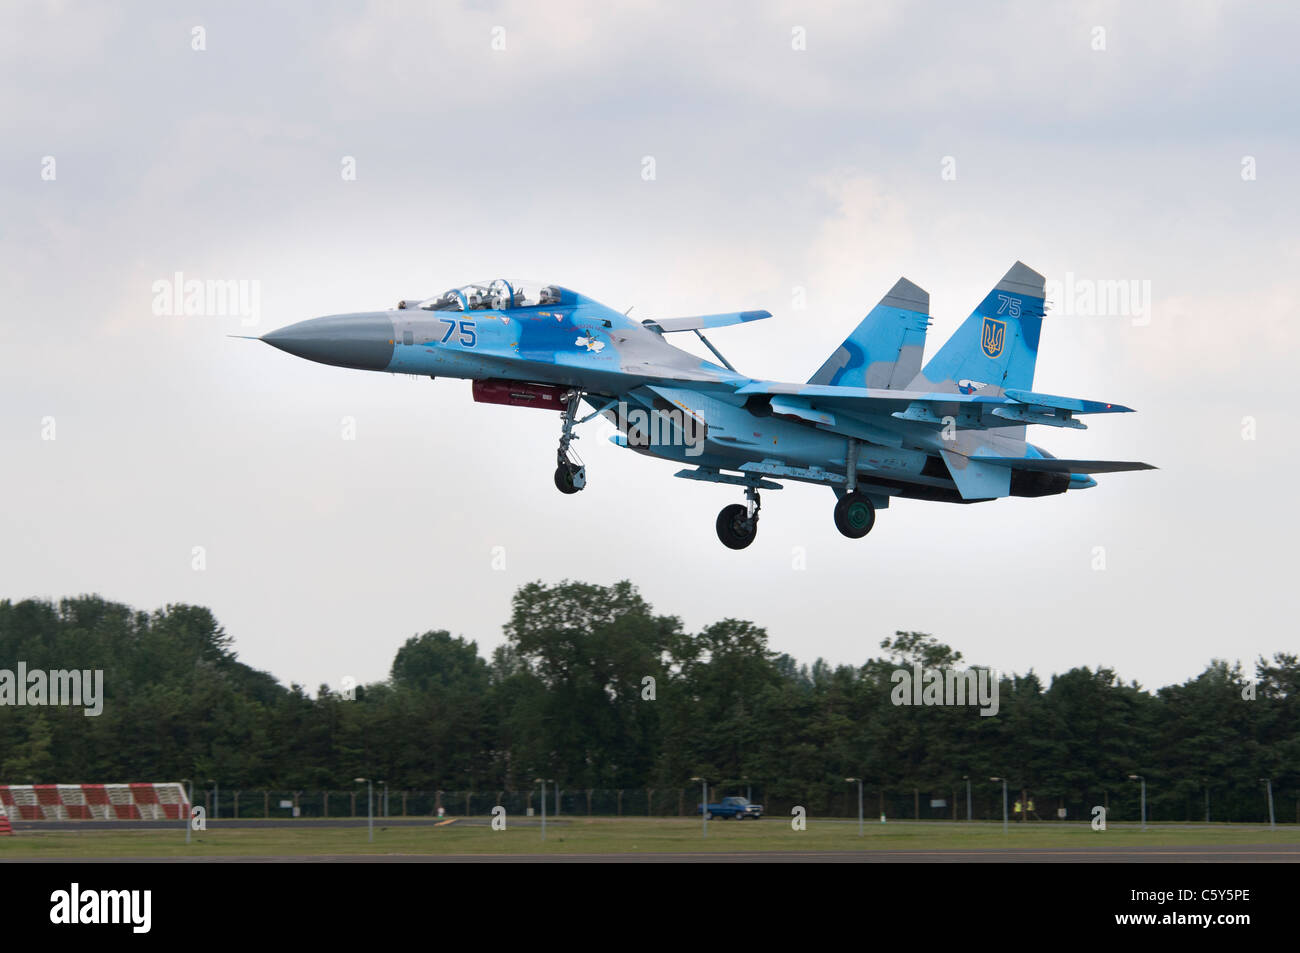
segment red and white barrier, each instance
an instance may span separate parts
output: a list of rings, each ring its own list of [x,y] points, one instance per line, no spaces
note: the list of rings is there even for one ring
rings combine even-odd
[[[182,785],[176,781],[155,783],[0,785],[0,804],[11,819],[27,821],[52,820],[116,820],[123,819],[162,820],[166,819],[179,820],[186,815],[187,799]]]

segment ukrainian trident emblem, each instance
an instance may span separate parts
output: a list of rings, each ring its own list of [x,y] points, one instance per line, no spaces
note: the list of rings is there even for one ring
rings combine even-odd
[[[982,349],[985,355],[990,358],[996,358],[1002,353],[1006,326],[1005,322],[986,317],[983,321],[982,334]]]

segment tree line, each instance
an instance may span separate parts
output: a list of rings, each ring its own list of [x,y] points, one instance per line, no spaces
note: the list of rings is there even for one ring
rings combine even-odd
[[[1262,778],[1271,778],[1279,821],[1296,820],[1300,767],[1300,660],[1281,651],[1246,675],[1240,664],[1216,660],[1187,682],[1150,691],[1107,668],[1076,668],[1045,680],[1034,673],[999,675],[999,712],[987,718],[974,706],[895,705],[898,670],[968,668],[960,652],[921,632],[898,632],[860,665],[802,664],[769,648],[765,630],[745,620],[725,619],[692,633],[676,617],[655,612],[629,581],[607,586],[569,582],[524,585],[515,593],[503,643],[484,659],[474,642],[435,629],[410,638],[397,651],[387,680],[345,691],[322,684],[314,695],[238,661],[231,639],[207,608],[177,604],[147,613],[95,596],[0,603],[0,670],[103,669],[103,714],[88,719],[80,708],[0,705],[0,783],[216,779],[226,789],[340,790],[358,776],[384,778],[395,788],[432,791],[528,791],[537,777],[554,778],[565,790],[688,789],[692,778],[710,778],[719,794],[753,791],[773,804],[800,803],[812,811],[857,811],[846,778],[862,778],[873,800],[892,814],[930,816],[930,798],[947,801],[934,815],[948,817],[971,777],[980,813],[1000,816],[1001,796],[989,778],[1006,777],[1014,793],[1030,792],[1042,817],[1054,816],[1059,804],[1075,819],[1098,803],[1129,819],[1137,813],[1137,773],[1146,779],[1150,818],[1201,821],[1208,798],[1213,820],[1267,820]]]

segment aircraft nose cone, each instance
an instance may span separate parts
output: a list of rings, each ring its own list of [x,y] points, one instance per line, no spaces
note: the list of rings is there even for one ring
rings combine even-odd
[[[356,369],[385,370],[392,360],[394,330],[391,321],[382,313],[358,313],[313,318],[262,335],[261,340],[290,354],[320,363]]]

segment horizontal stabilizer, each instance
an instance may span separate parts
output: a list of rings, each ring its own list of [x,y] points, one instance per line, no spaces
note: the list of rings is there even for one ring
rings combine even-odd
[[[666,319],[646,319],[641,323],[651,330],[660,333],[667,333],[707,329],[724,327],[772,317],[771,312],[764,310],[719,313]]]
[[[1046,472],[1073,473],[1104,473],[1158,469],[1152,465],[1143,462],[1040,458],[1020,458],[977,456],[969,458],[974,462],[1013,469]]]

